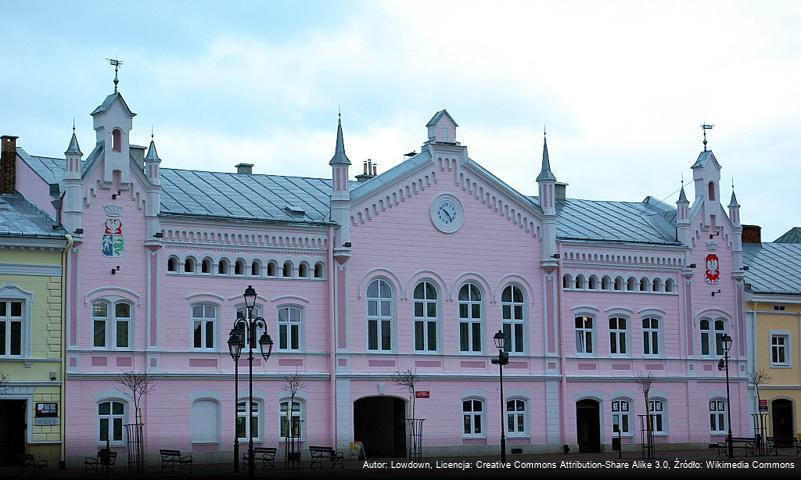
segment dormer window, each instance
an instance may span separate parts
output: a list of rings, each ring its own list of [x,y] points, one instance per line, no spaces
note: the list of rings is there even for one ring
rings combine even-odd
[[[112,151],[117,152],[121,152],[121,130],[119,129],[114,129],[112,133]]]
[[[716,200],[715,195],[715,187],[714,182],[709,182],[708,185],[708,197],[710,201],[714,201]]]

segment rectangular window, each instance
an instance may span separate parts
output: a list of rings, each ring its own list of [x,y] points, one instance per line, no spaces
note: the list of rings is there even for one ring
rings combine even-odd
[[[0,355],[5,356],[21,356],[22,352],[22,324],[23,306],[22,301],[4,300],[0,300]]]
[[[368,350],[378,350],[378,320],[368,320]]]
[[[93,345],[96,347],[106,347],[106,320],[96,320],[93,322],[94,328],[94,336],[93,334],[94,341]]]
[[[642,320],[643,328],[643,354],[653,356],[659,355],[659,320],[654,318],[646,318]]]
[[[201,350],[213,350],[215,346],[215,324],[217,313],[217,307],[213,305],[194,305],[192,308],[193,348]]]
[[[710,422],[710,432],[716,434],[722,434],[726,432],[726,427],[725,420],[726,422],[725,409],[725,402],[721,400],[713,400],[709,402]]]
[[[789,366],[789,356],[787,350],[789,342],[789,336],[784,334],[771,334],[771,363],[775,366]]]
[[[627,320],[624,318],[610,318],[609,321],[610,349],[610,354],[617,355],[627,355]]]
[[[593,319],[585,316],[575,317],[576,348],[577,353],[582,354],[593,354]]]
[[[624,400],[612,401],[612,415],[613,433],[614,431],[614,426],[617,426],[622,435],[625,436],[630,433],[629,419],[630,411],[630,403]]]
[[[650,414],[652,433],[665,433],[664,412],[664,406],[662,401],[658,400],[650,400],[649,405]]]

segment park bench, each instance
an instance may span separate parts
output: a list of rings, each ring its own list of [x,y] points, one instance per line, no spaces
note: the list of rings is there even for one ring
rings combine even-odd
[[[768,445],[768,455],[772,453],[778,456],[778,448],[794,448],[796,456],[801,452],[801,444],[798,438],[794,437],[767,437]]]
[[[95,457],[85,457],[84,467],[84,473],[85,475],[91,471],[99,475],[113,474],[115,468],[117,453],[105,448],[104,449],[100,449]]]
[[[733,448],[743,448],[746,456],[750,454],[755,456],[755,439],[752,437],[733,437],[732,442]],[[727,441],[724,441],[713,444],[718,450],[718,456],[728,454],[728,446]]]
[[[161,472],[162,472],[169,467],[170,471],[174,473],[176,466],[181,473],[186,468],[190,473],[192,470],[192,455],[181,455],[180,450],[160,449],[161,463]]]
[[[311,459],[310,468],[314,468],[315,464],[319,464],[321,469],[323,468],[323,461],[328,460],[332,469],[337,465],[344,469],[344,452],[338,451],[331,447],[319,446],[309,446],[309,448]]]
[[[47,476],[47,460],[36,460],[34,455],[28,454],[24,455],[23,463],[20,467],[19,472],[19,478],[41,478]]]
[[[254,462],[261,462],[261,466],[262,470],[266,470],[268,466],[274,471],[276,468],[274,462],[277,450],[276,448],[270,447],[254,447]],[[248,451],[243,454],[243,468],[246,469],[248,465]]]

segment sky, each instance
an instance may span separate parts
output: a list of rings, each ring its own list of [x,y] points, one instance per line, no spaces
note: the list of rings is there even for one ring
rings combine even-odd
[[[716,125],[708,133],[709,146],[722,165],[721,197],[727,205],[733,180],[743,223],[762,225],[763,240],[772,241],[801,220],[801,2],[715,1],[358,1],[72,1],[4,0],[0,18],[0,43],[4,56],[0,78],[0,133],[20,136],[17,144],[33,155],[64,156],[74,119],[82,151],[89,152],[95,142],[90,113],[113,89],[113,71],[106,58],[121,58],[120,90],[135,113],[131,142],[147,146],[152,127],[163,167],[229,171],[239,162],[255,163],[254,172],[329,178],[338,113],[341,109],[346,148],[355,176],[369,157],[382,172],[403,161],[403,153],[419,149],[426,138],[425,123],[445,107],[458,123],[457,137],[474,159],[523,194],[534,195],[542,152],[542,130],[547,126],[551,167],[558,180],[566,183],[569,198],[640,201],[649,195],[673,204],[683,177],[693,198],[691,166],[702,149],[702,123]]]

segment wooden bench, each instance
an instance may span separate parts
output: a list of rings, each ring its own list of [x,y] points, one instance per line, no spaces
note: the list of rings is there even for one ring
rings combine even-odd
[[[19,478],[42,478],[47,476],[47,460],[36,460],[34,456],[30,454],[24,454],[23,464],[20,466],[19,473]]]
[[[254,462],[261,462],[261,469],[266,470],[268,466],[274,471],[276,468],[274,462],[277,451],[277,448],[267,447],[254,447]],[[248,451],[242,454],[243,469],[248,469]]]
[[[337,465],[344,469],[344,453],[340,451],[337,451],[331,447],[321,446],[309,446],[309,448],[311,459],[310,468],[314,468],[315,464],[319,464],[321,469],[323,468],[323,461],[325,460],[329,461],[332,469]]]
[[[99,475],[113,474],[114,472],[116,462],[117,452],[114,452],[109,449],[100,449],[98,452],[96,457],[85,457],[84,468],[84,475],[91,471]]]
[[[181,455],[180,450],[160,449],[161,463],[161,472],[162,472],[169,467],[171,472],[174,472],[176,467],[178,467],[180,473],[186,468],[190,473],[192,470],[192,455]]]
[[[756,455],[755,444],[755,439],[751,437],[733,437],[732,442],[733,448],[744,448],[744,455]],[[728,455],[728,444],[726,439],[724,441],[713,444],[718,450],[718,456],[723,455]]]
[[[794,448],[797,457],[801,451],[801,444],[797,437],[767,437],[768,455],[772,453],[778,456],[778,448]]]

